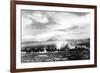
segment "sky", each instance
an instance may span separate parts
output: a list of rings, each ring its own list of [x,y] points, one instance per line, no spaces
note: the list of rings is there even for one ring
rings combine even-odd
[[[27,10],[22,10],[21,12],[22,22],[21,20],[22,24],[22,42],[29,41],[40,41],[55,40],[62,40],[77,39],[85,39],[90,37],[90,13],[82,12],[75,12],[59,11],[43,11]]]

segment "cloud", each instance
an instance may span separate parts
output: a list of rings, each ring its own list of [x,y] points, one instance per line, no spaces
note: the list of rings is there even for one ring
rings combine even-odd
[[[32,11],[22,10],[22,41],[45,41],[51,39],[61,40],[72,39],[72,38],[75,39],[79,39],[88,38],[90,34],[89,35],[90,31],[89,33],[90,27],[89,29],[90,25],[90,15],[89,13],[75,12],[57,12],[51,11],[53,12],[45,11]]]

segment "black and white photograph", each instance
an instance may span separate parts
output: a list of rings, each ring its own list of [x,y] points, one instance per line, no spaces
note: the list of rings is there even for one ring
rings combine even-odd
[[[97,62],[96,61],[96,6],[88,5],[77,5],[71,4],[51,3],[37,2],[33,2],[15,1],[17,2],[12,2],[11,23],[11,68],[12,72],[23,72],[34,71],[53,70],[66,69],[77,68],[81,68],[96,67]]]
[[[84,60],[89,60],[90,58],[90,24],[90,13],[88,12],[77,12],[59,11],[55,11],[37,10],[28,10],[22,9],[21,12],[21,26],[22,24],[21,31],[22,29],[21,38],[21,63],[27,63],[44,62],[48,62],[65,61]]]

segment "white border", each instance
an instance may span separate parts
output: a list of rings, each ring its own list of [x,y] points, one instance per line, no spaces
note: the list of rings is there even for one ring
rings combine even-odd
[[[85,65],[94,64],[94,9],[90,9],[80,8],[76,8],[62,7],[55,7],[43,6],[29,5],[16,5],[16,67],[17,69],[28,68],[32,68],[47,67],[62,66],[66,66],[81,65]],[[59,62],[49,62],[35,63],[21,63],[21,56],[20,58],[21,54],[21,50],[20,52],[21,48],[20,46],[21,46],[20,42],[21,44],[21,39],[20,35],[21,37],[21,32],[19,31],[21,31],[20,27],[21,29],[21,24],[20,23],[21,17],[20,12],[21,14],[21,9],[37,10],[42,10],[57,11],[63,11],[78,12],[90,12],[91,16],[91,21],[90,32],[91,30],[90,36],[90,40],[91,38],[90,43],[91,43],[90,46],[90,50],[91,48],[90,53],[90,60],[85,60],[81,61],[83,60],[79,61],[65,61],[61,62],[63,61]]]

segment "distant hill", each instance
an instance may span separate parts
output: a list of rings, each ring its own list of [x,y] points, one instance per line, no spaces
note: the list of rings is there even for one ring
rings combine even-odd
[[[32,41],[22,42],[23,47],[24,46],[31,45],[29,46],[34,45],[45,45],[52,44],[50,45],[55,44],[61,40],[56,40],[50,39],[46,41]],[[89,44],[90,42],[90,38],[86,38],[88,39],[74,39],[62,40],[60,41],[67,41],[70,45],[70,43],[73,44]]]

